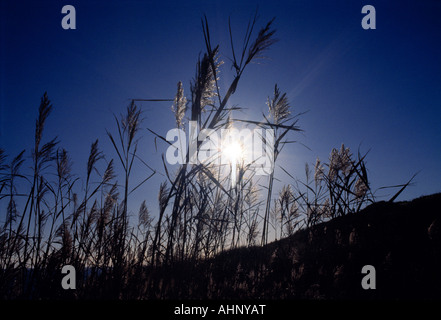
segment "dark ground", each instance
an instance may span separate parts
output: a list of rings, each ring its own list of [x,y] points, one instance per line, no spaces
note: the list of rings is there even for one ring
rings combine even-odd
[[[241,248],[225,252],[211,260],[197,263],[181,264],[166,270],[157,270],[154,277],[166,279],[152,293],[160,298],[189,299],[365,299],[441,299],[441,194],[435,194],[407,202],[391,203],[381,202],[373,204],[359,213],[338,218],[306,230],[299,231],[289,238],[280,240],[263,247]],[[363,265],[373,265],[376,270],[376,290],[364,290],[361,285],[361,281],[364,276],[361,272]]]
[[[54,274],[42,273],[37,299],[99,299],[140,300],[161,299],[183,300],[202,299],[219,300],[238,299],[253,300],[322,299],[326,300],[369,299],[380,300],[441,299],[441,193],[405,202],[392,203],[380,202],[371,205],[359,213],[337,218],[314,227],[296,232],[293,236],[271,243],[263,247],[240,248],[224,252],[209,260],[181,262],[167,267],[147,268],[124,271],[126,282],[116,287],[115,270],[109,270],[101,285],[89,285],[86,278],[78,283],[76,290],[63,290],[60,285],[62,274],[55,268]],[[373,265],[376,270],[376,290],[364,290],[360,284],[364,276],[361,272],[363,265]]]

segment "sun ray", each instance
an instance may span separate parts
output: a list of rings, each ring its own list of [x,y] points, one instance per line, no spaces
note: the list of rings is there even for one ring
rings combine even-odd
[[[228,161],[231,165],[231,184],[234,188],[237,182],[236,174],[237,168],[237,163],[241,161],[244,157],[244,153],[242,145],[237,141],[234,141],[226,143],[223,144],[222,153],[223,155]]]

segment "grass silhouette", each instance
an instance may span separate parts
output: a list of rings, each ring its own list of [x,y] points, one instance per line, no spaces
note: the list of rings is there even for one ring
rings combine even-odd
[[[225,169],[213,163],[182,164],[174,174],[162,157],[166,178],[158,192],[158,204],[141,203],[137,223],[129,220],[128,207],[131,193],[149,180],[156,172],[137,153],[137,141],[141,132],[142,114],[135,101],[131,101],[124,114],[115,118],[116,131],[106,131],[115,151],[115,158],[123,168],[122,172],[114,172],[114,160],[107,161],[100,149],[98,140],[91,144],[82,193],[75,192],[80,178],[72,172],[69,155],[56,138],[44,143],[43,130],[53,107],[45,92],[40,104],[35,130],[34,144],[30,159],[32,172],[27,174],[21,169],[27,160],[23,151],[10,161],[4,151],[0,150],[0,199],[6,208],[5,221],[0,227],[0,294],[3,299],[87,298],[134,299],[165,298],[315,298],[351,295],[352,279],[358,286],[358,268],[361,255],[380,261],[373,251],[377,249],[379,241],[395,241],[387,229],[391,222],[382,226],[377,222],[379,238],[366,234],[366,226],[360,224],[372,210],[372,205],[358,218],[357,214],[369,203],[374,202],[365,164],[365,155],[354,156],[348,148],[332,149],[328,164],[317,160],[313,171],[306,167],[306,183],[293,178],[293,183],[282,188],[274,200],[273,182],[276,178],[273,170],[264,188],[256,180],[250,166],[238,165],[236,183],[232,185],[230,176],[221,174]],[[197,61],[195,77],[190,86],[191,97],[185,97],[182,81],[178,83],[173,109],[177,128],[184,128],[185,115],[202,129],[219,129],[233,126],[232,111],[238,109],[227,107],[247,67],[274,44],[273,18],[254,35],[256,17],[248,24],[241,52],[235,52],[231,27],[230,32],[234,77],[223,96],[219,86],[219,46],[212,45],[207,18],[202,19],[206,53]],[[276,84],[273,97],[268,98],[269,113],[259,122],[242,119],[236,120],[265,129],[275,129],[274,166],[284,146],[291,142],[287,139],[301,130],[297,124],[300,113],[294,116],[287,97]],[[61,270],[64,265],[73,265],[76,271],[77,289],[73,291],[61,289]],[[150,172],[138,185],[132,186],[133,164],[141,162]],[[387,259],[401,259],[401,251],[393,249],[390,253],[380,251]],[[283,240],[269,244],[270,226]],[[158,214],[155,218],[148,208],[158,206]],[[409,227],[404,218],[398,218],[404,229]],[[364,237],[371,237],[375,245],[363,242]],[[159,139],[166,141],[163,136],[151,131]],[[266,192],[266,198],[259,198],[260,191]],[[24,204],[20,212],[16,201]],[[433,239],[438,236],[432,227]],[[435,253],[429,252],[426,259]]]

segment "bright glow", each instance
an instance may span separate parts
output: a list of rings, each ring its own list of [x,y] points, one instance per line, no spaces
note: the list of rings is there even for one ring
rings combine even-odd
[[[231,184],[233,188],[236,184],[236,168],[237,164],[244,156],[243,148],[242,148],[241,144],[236,141],[226,144],[225,142],[222,150],[223,156],[227,158],[231,165]]]
[[[241,145],[237,142],[235,141],[225,146],[222,150],[223,153],[230,163],[236,163],[241,159],[243,158],[243,149]]]

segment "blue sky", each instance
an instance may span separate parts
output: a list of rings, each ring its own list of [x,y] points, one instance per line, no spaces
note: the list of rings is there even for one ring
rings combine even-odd
[[[373,188],[404,183],[416,172],[421,171],[415,180],[415,185],[406,190],[399,199],[404,200],[441,191],[441,19],[441,2],[433,0],[418,1],[238,1],[62,1],[13,1],[1,0],[0,11],[0,147],[13,157],[24,148],[30,156],[40,96],[47,91],[54,107],[44,132],[47,141],[57,135],[61,145],[68,150],[74,162],[73,172],[81,176],[85,171],[90,145],[97,137],[108,160],[116,157],[105,131],[116,132],[113,115],[123,113],[131,98],[173,98],[176,92],[176,83],[183,80],[185,93],[189,96],[189,83],[195,72],[195,64],[204,47],[200,18],[207,14],[214,43],[219,43],[224,64],[221,75],[221,87],[225,89],[233,77],[228,59],[231,55],[227,20],[231,17],[233,29],[238,38],[243,35],[248,21],[258,7],[259,13],[258,27],[274,17],[278,41],[267,53],[268,58],[247,68],[231,103],[245,108],[244,112],[235,114],[236,118],[259,119],[262,112],[267,112],[266,99],[271,95],[275,82],[287,94],[295,112],[308,112],[298,120],[304,133],[295,138],[310,148],[297,145],[287,147],[279,162],[295,176],[304,179],[304,162],[314,163],[317,156],[326,161],[332,148],[344,144],[353,150],[370,151],[367,162]],[[162,172],[160,157],[166,146],[155,150],[153,137],[145,128],[164,134],[175,125],[169,103],[141,103],[144,118],[140,154],[152,166]],[[155,210],[158,185],[164,178],[159,174],[133,196],[138,199],[147,198]],[[376,30],[365,30],[361,28],[362,8],[366,3],[376,7]],[[66,3],[76,7],[76,30],[63,30],[61,9]],[[149,172],[139,167],[133,182],[140,180]],[[283,181],[292,182],[279,170],[276,176]]]

